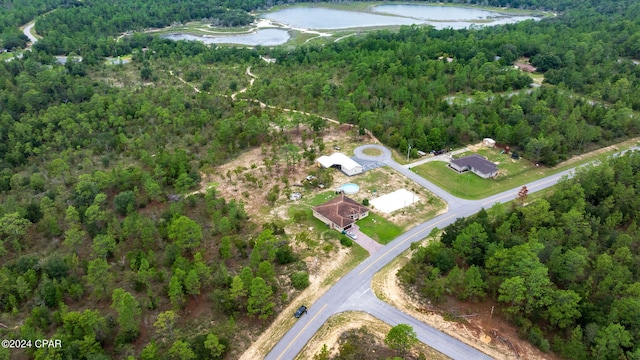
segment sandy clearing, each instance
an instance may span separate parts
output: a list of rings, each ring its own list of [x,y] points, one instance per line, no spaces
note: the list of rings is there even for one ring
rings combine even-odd
[[[322,348],[326,343],[332,357],[338,354],[337,341],[344,332],[362,327],[366,327],[368,331],[376,337],[378,342],[382,343],[391,326],[366,313],[360,312],[344,312],[332,316],[318,331],[298,355],[295,359],[302,360],[311,359],[322,350]],[[450,358],[421,343],[420,343],[413,349],[414,353],[422,352],[428,359],[437,360],[444,360]]]

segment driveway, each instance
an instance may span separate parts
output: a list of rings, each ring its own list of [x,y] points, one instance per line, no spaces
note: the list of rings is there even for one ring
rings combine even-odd
[[[354,224],[350,230],[356,233],[357,239],[352,241],[357,243],[371,254],[372,254],[379,250],[383,245],[377,242],[364,233],[359,229],[358,225]]]
[[[428,162],[435,161],[450,162],[452,156],[460,154],[466,152],[471,151],[467,148],[458,149],[447,153],[435,156],[428,155],[418,160],[411,163],[402,165],[404,167],[409,169],[415,166],[423,164]]]

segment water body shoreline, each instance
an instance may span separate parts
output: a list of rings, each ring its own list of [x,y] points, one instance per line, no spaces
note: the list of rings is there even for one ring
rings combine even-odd
[[[539,20],[550,13],[499,8],[472,7],[466,6],[446,6],[439,4],[394,4],[371,2],[352,5],[328,4],[295,4],[291,6],[278,6],[264,12],[253,14],[258,17],[251,28],[235,32],[220,32],[210,31],[211,27],[203,24],[207,29],[198,29],[192,25],[183,29],[170,28],[161,30],[162,37],[174,40],[193,40],[211,44],[234,44],[254,46],[259,45],[269,46],[293,43],[304,34],[313,34],[317,36],[299,40],[304,43],[320,38],[344,38],[348,31],[371,31],[383,28],[395,28],[405,25],[432,26],[437,29],[452,28],[457,29],[480,26],[492,26],[534,19]],[[269,36],[265,35],[264,29],[271,29]]]

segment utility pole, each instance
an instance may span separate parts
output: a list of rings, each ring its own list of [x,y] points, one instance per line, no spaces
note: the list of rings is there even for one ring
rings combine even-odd
[[[411,143],[412,145],[412,140],[409,140],[408,144],[407,157],[407,163],[409,160],[410,151],[412,147]]]

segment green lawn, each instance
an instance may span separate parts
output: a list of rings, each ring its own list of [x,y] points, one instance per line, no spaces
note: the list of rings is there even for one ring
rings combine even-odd
[[[501,173],[494,179],[484,179],[470,172],[460,174],[450,169],[445,162],[431,162],[416,166],[411,169],[419,175],[432,182],[455,196],[467,199],[479,199],[496,194],[561,171],[599,159],[603,159],[612,154],[612,152],[593,155],[586,154],[578,161],[567,163],[562,163],[555,167],[550,168],[544,167],[537,167],[526,159],[512,160],[509,155],[500,154],[498,149],[482,149],[474,153],[479,154],[498,164],[499,169]],[[621,145],[617,147],[621,150],[632,145]],[[472,153],[459,154],[460,158]]]
[[[303,198],[303,203],[311,207],[317,206],[326,202],[335,197],[336,195],[335,191],[331,190],[319,193],[310,198]]]
[[[18,54],[20,53],[18,52],[2,52],[4,53],[0,53],[0,61],[4,61],[14,57]]]
[[[403,229],[397,225],[392,223],[385,219],[374,213],[370,212],[367,217],[357,222],[357,224],[362,232],[378,242],[382,244],[387,244],[404,232]]]

